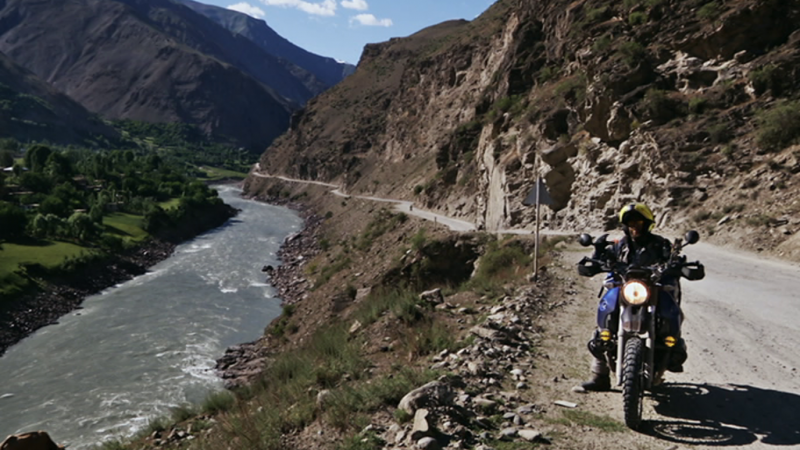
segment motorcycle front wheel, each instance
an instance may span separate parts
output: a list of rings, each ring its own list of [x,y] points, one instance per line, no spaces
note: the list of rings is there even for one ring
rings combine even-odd
[[[637,429],[641,422],[643,402],[644,390],[643,363],[644,359],[644,341],[637,337],[631,337],[625,344],[623,360],[622,386],[624,419],[626,426],[632,429]]]

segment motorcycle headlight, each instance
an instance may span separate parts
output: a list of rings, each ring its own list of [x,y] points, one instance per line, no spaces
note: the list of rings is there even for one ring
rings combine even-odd
[[[624,299],[630,304],[636,306],[644,304],[648,300],[649,294],[648,288],[642,283],[638,281],[630,281],[623,286],[623,293]]]

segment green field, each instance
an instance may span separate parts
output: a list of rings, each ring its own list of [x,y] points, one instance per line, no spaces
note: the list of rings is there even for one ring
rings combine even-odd
[[[163,202],[160,202],[158,205],[163,209],[166,211],[172,209],[176,208],[180,203],[180,199],[176,198]]]
[[[126,240],[140,241],[149,235],[142,227],[143,217],[141,216],[124,213],[113,213],[103,217],[103,224],[107,231],[119,235]]]
[[[198,168],[206,173],[206,180],[211,181],[226,179],[244,179],[247,177],[247,173],[239,172],[223,169],[203,166]]]
[[[48,268],[56,267],[68,258],[74,258],[90,250],[71,243],[47,241],[43,241],[34,245],[22,245],[10,243],[2,243],[2,250],[0,250],[0,300],[7,295],[14,294],[28,285],[28,281],[14,272],[18,269],[20,264],[32,264],[37,263]]]

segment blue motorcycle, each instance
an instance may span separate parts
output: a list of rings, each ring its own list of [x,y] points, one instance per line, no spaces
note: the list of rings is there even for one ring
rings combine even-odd
[[[641,422],[644,392],[660,384],[665,371],[682,371],[682,363],[686,358],[685,345],[680,337],[681,311],[680,278],[691,280],[701,280],[705,274],[703,265],[698,262],[688,262],[680,253],[685,246],[698,242],[699,234],[693,230],[686,233],[684,240],[676,239],[672,247],[672,252],[668,261],[648,266],[627,264],[617,261],[606,234],[595,239],[587,234],[581,234],[579,241],[582,246],[595,248],[592,258],[584,257],[578,264],[579,275],[591,277],[603,272],[607,272],[600,298],[597,319],[597,334],[590,344],[590,350],[595,357],[606,360],[615,370],[617,385],[622,387],[625,424],[632,429],[637,429]]]

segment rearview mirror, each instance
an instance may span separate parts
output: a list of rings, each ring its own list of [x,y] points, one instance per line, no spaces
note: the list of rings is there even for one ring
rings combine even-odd
[[[688,244],[694,244],[698,242],[700,237],[698,232],[694,230],[689,230],[685,235],[684,239],[687,245]]]
[[[584,233],[580,235],[579,240],[580,245],[584,247],[587,247],[591,245],[593,240],[592,236],[586,233]]]

